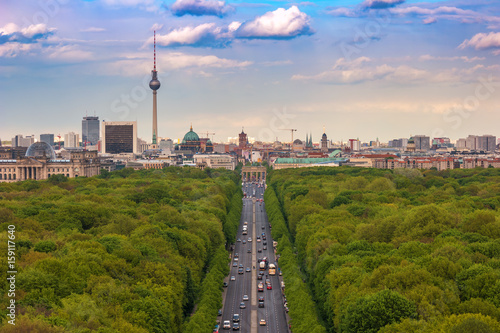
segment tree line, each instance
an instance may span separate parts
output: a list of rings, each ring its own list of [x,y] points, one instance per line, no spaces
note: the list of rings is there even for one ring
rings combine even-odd
[[[282,215],[273,219],[273,230],[277,237],[285,238],[283,253],[293,257],[300,269],[295,269],[294,275],[304,280],[309,288],[298,292],[287,288],[292,326],[310,313],[309,322],[314,323],[313,310],[304,308],[306,304],[294,304],[292,295],[309,291],[324,327],[329,332],[500,332],[500,222],[499,218],[500,196],[500,169],[436,170],[387,170],[341,167],[335,168],[317,167],[313,168],[279,170],[271,172],[266,204],[270,215]],[[274,223],[278,223],[276,232]],[[307,331],[301,328],[297,332]]]
[[[241,190],[238,185],[239,175],[234,172],[221,170],[170,167],[162,170],[141,170],[125,169],[90,178],[72,178],[53,176],[45,181],[30,181],[0,184],[0,213],[1,247],[6,254],[5,236],[8,225],[15,224],[17,232],[16,247],[18,320],[15,327],[6,324],[6,284],[0,284],[0,302],[2,326],[1,331],[88,332],[211,332],[221,303],[222,281],[227,272],[227,252],[224,247],[234,234],[235,217],[241,210]],[[0,270],[0,278],[6,281],[6,270]],[[0,258],[1,267],[6,267],[6,256]]]

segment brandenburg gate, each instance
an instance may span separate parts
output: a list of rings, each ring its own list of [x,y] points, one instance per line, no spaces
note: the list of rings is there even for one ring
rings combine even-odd
[[[265,167],[259,166],[243,166],[242,169],[242,178],[243,182],[253,181],[264,182],[266,181],[266,174],[267,172]]]

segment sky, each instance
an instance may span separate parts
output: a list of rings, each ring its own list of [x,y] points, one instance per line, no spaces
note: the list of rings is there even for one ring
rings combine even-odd
[[[303,139],[310,134],[317,143],[324,131],[333,142],[357,138],[363,141],[377,140],[383,141],[416,135],[457,139],[472,135],[493,134],[500,138],[500,2],[496,0],[454,1],[384,0],[292,1],[281,0],[243,1],[190,0],[1,0],[0,5],[0,138],[5,141],[17,134],[38,136],[44,133],[64,134],[70,132],[81,133],[81,119],[94,114],[107,121],[138,121],[138,136],[150,143],[152,136],[152,92],[148,86],[153,66],[153,30],[156,30],[157,68],[161,86],[158,92],[158,137],[181,139],[191,126],[202,137],[208,136],[216,142],[223,142],[244,130],[249,136],[261,141],[291,141],[291,129],[297,129],[293,137]]]

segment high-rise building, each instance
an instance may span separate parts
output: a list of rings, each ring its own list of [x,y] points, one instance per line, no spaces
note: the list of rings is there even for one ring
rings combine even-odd
[[[246,132],[245,134],[242,127],[242,131],[239,135],[239,148],[244,148],[247,146],[248,140]]]
[[[114,154],[125,153],[132,153],[137,154],[138,151],[137,146],[137,121],[120,121],[116,122],[102,122],[102,153]]]
[[[350,150],[351,152],[356,151],[360,151],[361,145],[359,139],[349,139],[349,144]]]
[[[45,142],[51,146],[52,148],[54,145],[54,134],[41,134],[40,137],[40,142]]]
[[[478,139],[477,150],[479,150],[491,152],[495,151],[496,147],[496,136],[490,135],[482,135],[484,136],[479,136]]]
[[[64,135],[64,147],[67,148],[72,148],[79,147],[79,134],[77,134],[73,132],[70,132]]]
[[[430,137],[422,135],[417,135],[413,137],[415,145],[415,150],[418,151],[426,151],[430,150]]]
[[[324,132],[321,139],[321,151],[323,152],[327,152],[328,150],[328,141],[327,136],[324,128]]]
[[[82,124],[82,142],[84,146],[91,145],[97,145],[99,140],[99,131],[100,133],[99,124],[99,118],[96,116],[87,116],[83,117]]]
[[[160,82],[157,77],[156,64],[156,47],[155,30],[154,33],[154,68],[152,71],[152,79],[149,84],[150,87],[153,91],[153,114],[152,137],[152,148],[157,148],[157,139],[158,135],[157,126],[157,91],[160,87]]]

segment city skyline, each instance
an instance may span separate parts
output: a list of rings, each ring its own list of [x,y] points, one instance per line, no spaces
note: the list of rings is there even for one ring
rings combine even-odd
[[[284,142],[289,142],[290,133],[279,128],[298,128],[293,137],[302,139],[312,131],[314,141],[318,143],[324,124],[329,139],[336,141],[359,137],[362,142],[378,138],[383,141],[420,134],[436,137],[464,138],[468,135],[498,134],[495,125],[500,119],[497,109],[499,103],[500,5],[490,1],[478,1],[471,5],[464,1],[414,1],[392,0],[339,1],[334,8],[328,1],[303,2],[267,1],[258,2],[183,0],[161,2],[152,0],[119,0],[23,2],[3,1],[0,13],[0,92],[2,120],[0,124],[0,138],[5,141],[18,134],[26,135],[80,133],[82,116],[95,113],[101,121],[137,121],[138,136],[149,141],[152,136],[151,125],[152,96],[148,85],[153,63],[152,29],[157,29],[157,66],[162,88],[158,96],[158,137],[182,138],[191,123],[198,133],[215,132],[214,142],[236,136],[240,127],[257,140],[269,141],[277,137]]]

